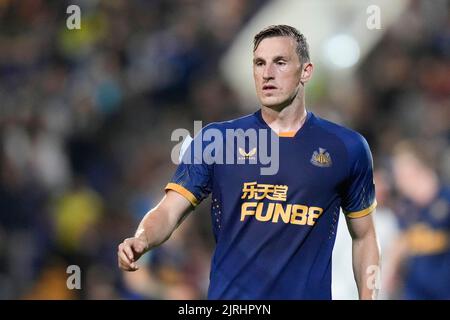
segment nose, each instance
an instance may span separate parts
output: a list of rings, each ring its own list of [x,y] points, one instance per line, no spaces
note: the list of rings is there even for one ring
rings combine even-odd
[[[269,63],[264,67],[263,74],[263,79],[265,80],[269,80],[274,79],[274,75],[273,64]]]

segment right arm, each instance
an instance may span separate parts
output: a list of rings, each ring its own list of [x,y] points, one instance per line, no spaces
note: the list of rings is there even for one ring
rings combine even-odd
[[[193,209],[192,204],[184,197],[175,191],[169,190],[159,204],[146,214],[140,223],[134,237],[125,239],[118,247],[118,264],[121,269],[125,271],[137,271],[138,267],[135,262],[146,252],[168,240],[173,232],[181,223]]]

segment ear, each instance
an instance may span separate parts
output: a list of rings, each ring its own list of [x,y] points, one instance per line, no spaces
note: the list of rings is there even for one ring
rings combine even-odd
[[[302,72],[301,76],[300,81],[303,85],[311,79],[314,67],[312,63],[310,62],[309,62],[302,65]]]

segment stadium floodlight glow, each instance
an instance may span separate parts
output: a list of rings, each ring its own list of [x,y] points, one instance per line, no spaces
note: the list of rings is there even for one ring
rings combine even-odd
[[[326,41],[324,48],[324,54],[326,59],[333,67],[340,68],[347,68],[351,67],[357,63],[360,57],[360,48],[356,40],[352,36],[345,34],[339,34],[335,35]]]

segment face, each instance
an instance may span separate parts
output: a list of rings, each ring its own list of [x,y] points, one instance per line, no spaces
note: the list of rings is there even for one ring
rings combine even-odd
[[[421,199],[422,195],[426,193],[426,189],[429,187],[428,182],[430,179],[429,174],[424,166],[412,155],[408,153],[404,153],[395,156],[393,160],[393,171],[395,184],[398,190],[405,196],[413,200]]]
[[[312,71],[312,65],[308,63],[310,70],[302,70],[302,66],[296,51],[296,41],[290,37],[270,37],[262,40],[257,48],[254,52],[253,67],[253,72],[257,95],[262,105],[271,108],[283,107],[290,104],[296,97],[302,85],[302,82],[306,82],[310,76],[308,72]]]

